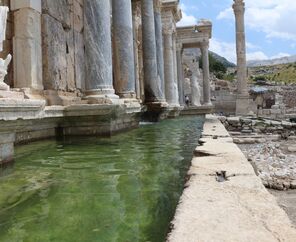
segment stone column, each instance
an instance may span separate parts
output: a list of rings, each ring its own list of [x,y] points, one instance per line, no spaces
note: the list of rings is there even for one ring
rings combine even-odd
[[[138,16],[140,13],[139,3],[135,1],[132,1],[132,10],[133,30],[133,36],[134,54],[135,68],[134,66],[135,72],[135,81],[136,95],[137,99],[141,100],[141,91],[140,76],[140,72],[139,53],[139,46],[138,42],[139,28],[139,23]]]
[[[178,75],[177,60],[177,56],[176,39],[176,33],[177,32],[173,33],[173,62],[174,78],[174,94],[177,106],[179,106],[179,94],[178,85],[179,87],[178,80]]]
[[[173,32],[169,27],[163,29],[164,50],[164,62],[165,82],[165,92],[166,100],[170,106],[175,106],[179,103],[175,95],[175,84],[174,65],[173,44],[173,40],[172,36]]]
[[[164,65],[163,46],[162,27],[161,9],[162,1],[160,0],[154,0],[154,8],[155,28],[156,44],[157,64],[158,74],[161,80],[161,85],[163,96],[164,94],[165,85],[164,82]],[[164,95],[163,98],[164,100]]]
[[[147,103],[160,102],[164,102],[163,93],[161,87],[161,83],[159,75],[158,77],[157,60],[156,48],[155,27],[155,23],[153,1],[151,0],[141,0],[142,14],[142,31],[143,53],[144,75],[145,102]]]
[[[184,105],[184,95],[183,78],[184,80],[183,72],[182,55],[183,50],[182,49],[182,45],[181,43],[177,43],[176,49],[177,49],[176,57],[177,59],[177,65],[178,81],[178,85],[179,101],[180,105]]]
[[[207,41],[205,41],[201,43],[202,60],[203,74],[203,93],[204,99],[203,97],[204,105],[211,105],[210,94],[210,81],[209,62],[209,52],[208,54],[209,42]]]
[[[11,8],[14,12],[14,33],[13,42],[14,76],[14,86],[18,88],[30,88],[36,90],[43,90],[42,72],[41,25],[41,0],[19,1],[21,0],[11,0]]]
[[[114,65],[115,63],[114,70],[115,78],[114,85],[116,94],[123,98],[135,98],[135,66],[133,38],[133,30],[132,11],[131,0],[112,0],[112,9],[113,31],[113,41]]]
[[[106,103],[110,104],[118,102],[118,96],[116,96],[113,87],[112,58],[111,35],[111,16],[110,0],[84,0],[84,30],[85,52],[85,69],[86,73],[85,78],[85,85],[86,89],[85,94],[85,99],[89,100],[89,103]]]
[[[245,31],[244,22],[245,3],[241,0],[234,0],[233,9],[235,14],[236,26],[236,41],[237,63],[237,72],[238,90],[238,94],[244,96],[248,96],[247,79],[246,55]]]

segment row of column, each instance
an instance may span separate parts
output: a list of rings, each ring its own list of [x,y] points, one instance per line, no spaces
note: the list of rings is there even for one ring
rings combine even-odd
[[[107,99],[113,102],[117,102],[119,98],[132,99],[136,98],[136,86],[139,90],[139,85],[136,81],[132,2],[131,0],[84,0],[84,23],[85,65],[86,72],[85,79],[85,95],[88,100],[101,103]],[[176,43],[176,32],[173,25],[168,28],[163,25],[161,0],[141,0],[142,35],[144,82],[145,103],[158,103],[167,102],[171,106],[177,106],[184,103],[183,88],[182,47]],[[15,87],[27,87],[37,90],[43,90],[42,79],[42,56],[41,31],[41,0],[33,0],[24,2],[16,0],[11,0],[12,10],[16,10],[15,15],[15,26],[23,27],[15,30],[14,45],[14,56],[15,64],[14,71],[16,79]],[[203,76],[208,80],[208,72]],[[209,62],[205,58],[204,65]],[[209,85],[207,81],[204,86]],[[113,23],[111,23],[111,13]],[[204,100],[208,100],[208,95]],[[31,48],[22,48],[24,46]]]

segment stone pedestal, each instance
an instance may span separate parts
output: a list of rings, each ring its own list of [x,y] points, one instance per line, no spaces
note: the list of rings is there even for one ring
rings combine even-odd
[[[208,41],[206,41],[201,43],[202,60],[203,72],[203,91],[204,101],[203,105],[211,105],[210,83],[209,63],[209,55],[208,51],[209,45]]]
[[[143,51],[144,77],[145,101],[148,105],[152,105],[155,103],[165,102],[161,84],[160,78],[158,74],[157,61],[156,46],[155,27],[154,8],[152,0],[141,0],[142,20],[142,37]]]
[[[257,108],[255,103],[247,94],[246,96],[242,95],[238,95],[236,101],[236,115],[239,116],[244,116],[252,113],[254,114],[257,112]]]
[[[13,159],[14,152],[14,148],[15,134],[13,133],[0,133],[0,164],[11,162]]]
[[[135,87],[135,64],[134,57],[133,34],[132,7],[130,0],[113,0],[112,8],[113,30],[113,39],[114,75],[115,78],[114,83],[115,91],[117,95],[122,98],[136,98]]]
[[[22,1],[16,0],[11,0],[11,8],[14,12],[14,33],[13,42],[14,70],[14,86],[20,88],[31,88],[37,90],[43,90],[42,67],[41,33],[41,0],[26,0]]]
[[[115,93],[113,86],[112,61],[111,31],[110,0],[84,0],[84,30],[85,52],[85,85],[86,89],[85,94],[85,99],[89,101],[89,103],[110,104],[119,102],[119,97]]]

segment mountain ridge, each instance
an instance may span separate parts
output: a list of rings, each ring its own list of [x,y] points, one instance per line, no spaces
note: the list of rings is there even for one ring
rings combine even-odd
[[[251,60],[247,62],[248,67],[254,67],[265,66],[269,66],[283,64],[287,64],[296,62],[296,55],[290,55],[292,56],[287,56],[279,58],[272,59],[266,60]]]

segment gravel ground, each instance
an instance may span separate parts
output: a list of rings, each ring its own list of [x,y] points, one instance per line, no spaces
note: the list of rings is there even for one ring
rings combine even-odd
[[[283,141],[274,142],[270,141],[264,143],[254,144],[242,144],[238,145],[248,159],[254,167],[258,175],[262,180],[263,184],[268,188],[280,190],[296,189],[296,152],[294,152],[295,145],[294,141]]]

